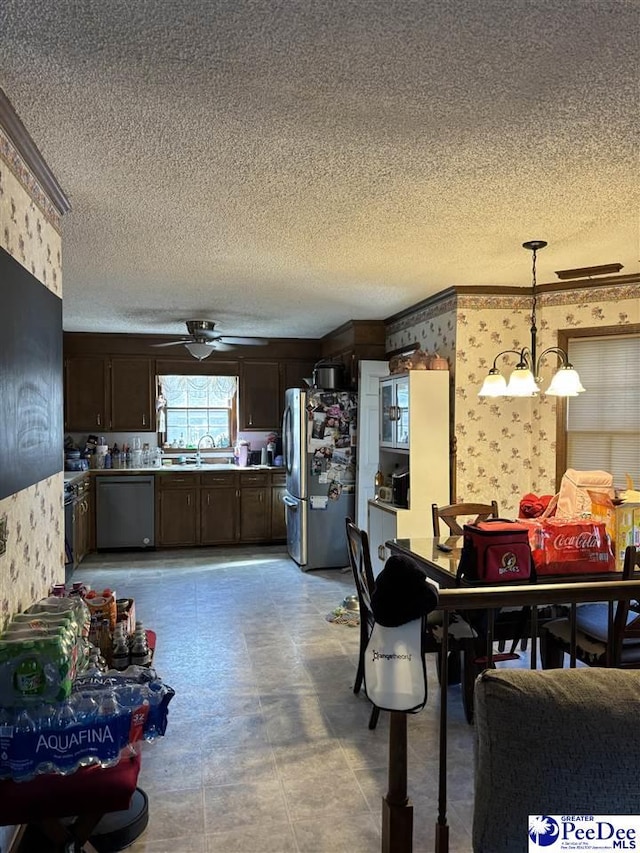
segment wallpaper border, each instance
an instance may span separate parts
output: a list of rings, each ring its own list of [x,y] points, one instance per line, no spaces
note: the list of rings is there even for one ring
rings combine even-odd
[[[61,234],[61,223],[62,217],[37,180],[32,174],[27,164],[2,127],[0,125],[0,156],[15,177],[23,187],[31,199],[40,209],[43,215],[60,236]]]

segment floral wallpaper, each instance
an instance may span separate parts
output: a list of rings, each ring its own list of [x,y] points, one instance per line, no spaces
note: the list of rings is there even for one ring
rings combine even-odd
[[[0,523],[6,519],[7,540],[5,553],[0,555],[0,630],[4,627],[10,616],[47,593],[51,584],[64,581],[63,473],[59,473],[0,501]],[[62,295],[60,217],[0,126],[0,245],[56,295]]]
[[[461,293],[448,300],[423,308],[397,321],[387,329],[387,351],[397,350],[416,341],[431,351],[435,349],[449,360],[453,388],[451,412],[452,429],[457,453],[455,472],[455,500],[485,502],[496,499],[502,513],[508,517],[516,517],[520,498],[526,493],[549,494],[555,491],[556,422],[554,398],[542,394],[537,398],[479,398],[477,394],[496,354],[503,349],[519,349],[530,344],[530,322],[531,302],[529,296],[474,295]],[[636,324],[640,322],[640,284],[600,286],[595,281],[589,288],[539,294],[537,310],[538,351],[556,344],[558,329]],[[514,367],[515,357],[510,362],[506,356],[500,363],[505,368]],[[550,378],[554,365],[552,360],[542,374]]]

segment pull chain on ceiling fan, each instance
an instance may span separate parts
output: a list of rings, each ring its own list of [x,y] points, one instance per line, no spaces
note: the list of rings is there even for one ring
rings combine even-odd
[[[186,326],[190,337],[164,343],[152,345],[156,347],[162,347],[183,345],[195,359],[202,360],[208,357],[214,350],[223,351],[231,350],[238,346],[258,346],[268,344],[268,339],[256,337],[242,337],[221,335],[215,331],[215,321],[195,319],[186,321]]]

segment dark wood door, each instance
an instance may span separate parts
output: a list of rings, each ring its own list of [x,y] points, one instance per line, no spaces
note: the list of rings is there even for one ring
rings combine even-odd
[[[287,535],[286,528],[286,514],[284,501],[283,501],[286,490],[284,485],[272,486],[271,493],[271,540],[286,540]]]
[[[201,494],[200,511],[201,515],[200,544],[205,545],[225,544],[237,542],[238,530],[239,493],[235,486],[220,486],[211,488],[201,488]]]
[[[240,494],[240,542],[267,541],[270,537],[270,488],[260,487],[242,486]]]
[[[182,546],[192,546],[198,544],[199,536],[199,507],[198,502],[199,488],[169,488],[165,486],[158,493],[158,544],[165,547]]]
[[[111,395],[111,429],[115,431],[151,431],[155,429],[153,390],[153,378],[150,359],[142,358],[112,358],[111,363],[110,387]]]
[[[240,416],[241,430],[274,430],[280,427],[280,411],[281,407],[279,396],[280,380],[279,361],[244,360],[242,367],[240,382]]]
[[[101,357],[70,357],[65,360],[65,431],[89,431],[93,433],[109,429],[107,410],[106,360]]]

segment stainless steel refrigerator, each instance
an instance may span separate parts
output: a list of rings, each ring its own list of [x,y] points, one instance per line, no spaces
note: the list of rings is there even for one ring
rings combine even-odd
[[[345,567],[349,565],[345,527],[345,516],[355,518],[356,448],[357,424],[357,394],[348,391],[288,389],[286,393],[283,423],[283,452],[286,469],[286,490],[285,498],[288,553],[304,570]]]

